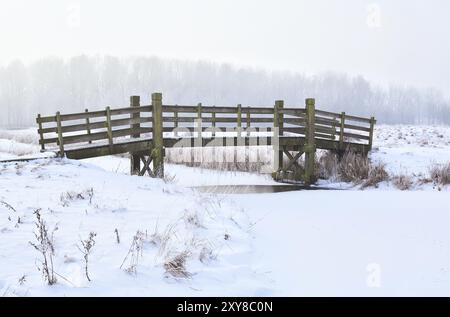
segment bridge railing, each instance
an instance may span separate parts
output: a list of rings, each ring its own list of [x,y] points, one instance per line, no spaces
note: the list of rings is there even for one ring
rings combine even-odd
[[[230,106],[176,105],[162,105],[162,94],[152,94],[152,105],[140,105],[140,96],[131,96],[129,107],[91,111],[69,114],[63,114],[59,112],[52,116],[37,116],[40,149],[45,152],[47,146],[56,147],[59,156],[64,156],[67,151],[72,151],[72,157],[83,158],[137,151],[147,151],[150,146],[157,166],[163,166],[164,146],[175,146],[174,139],[203,136],[203,132],[210,138],[220,131],[228,131],[233,128],[237,137],[250,139],[255,131],[269,132],[278,139],[303,139],[302,143],[308,162],[312,162],[316,147],[344,151],[348,145],[361,145],[364,153],[372,148],[375,119],[361,117],[315,109],[315,99],[307,99],[305,107],[284,107],[284,101],[276,101],[273,107]],[[140,164],[140,155],[132,156],[132,169]],[[283,154],[288,150],[284,149],[275,154],[282,162]],[[141,146],[129,144],[143,140],[149,140]],[[189,133],[177,134],[173,130],[181,130]],[[95,151],[88,148],[97,147]]]

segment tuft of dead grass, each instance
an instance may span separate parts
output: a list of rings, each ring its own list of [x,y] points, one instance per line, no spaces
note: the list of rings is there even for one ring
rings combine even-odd
[[[361,188],[364,189],[368,187],[378,187],[378,184],[384,181],[389,181],[389,175],[385,168],[385,164],[377,163],[379,164],[373,165],[369,165],[369,173],[368,177],[363,183]]]
[[[346,152],[339,163],[337,168],[339,179],[345,182],[352,182],[358,184],[369,178],[370,167],[370,163],[369,159],[365,156],[351,152]]]
[[[443,186],[450,184],[450,163],[445,164],[435,165],[434,165],[430,168],[429,173],[430,173],[430,177],[436,185],[437,184]]]
[[[166,273],[167,274],[173,277],[178,278],[189,278],[193,275],[191,273],[187,271],[186,266],[187,259],[190,257],[191,253],[189,251],[185,251],[181,253],[180,253],[165,263],[164,266]]]
[[[323,155],[320,156],[318,160],[316,160],[316,169],[315,173],[318,179],[329,179],[333,180],[337,179],[338,175],[339,162],[337,154],[330,151],[326,151]]]
[[[396,188],[403,191],[406,190],[410,190],[414,184],[414,182],[411,176],[409,175],[403,174],[399,174],[401,175],[397,175],[392,178],[392,182]]]
[[[380,163],[375,164],[371,162],[367,156],[366,156],[349,151],[345,153],[339,161],[338,155],[329,151],[324,153],[316,162],[316,174],[319,179],[328,179],[346,182],[350,182],[360,186],[361,183],[361,189],[369,187],[377,187],[380,182],[388,181],[390,178],[384,164]]]

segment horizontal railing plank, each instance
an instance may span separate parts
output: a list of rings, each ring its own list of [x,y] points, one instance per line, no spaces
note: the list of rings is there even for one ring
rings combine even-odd
[[[345,132],[343,133],[344,137],[348,137],[362,140],[370,140],[370,138],[371,137],[362,135],[351,133]]]
[[[366,132],[370,132],[371,130],[370,128],[366,127],[359,126],[347,124],[344,124],[344,128],[347,129],[357,130]]]
[[[359,122],[369,123],[372,121],[368,118],[365,118],[356,116],[348,115],[346,114],[345,118],[346,120]]]

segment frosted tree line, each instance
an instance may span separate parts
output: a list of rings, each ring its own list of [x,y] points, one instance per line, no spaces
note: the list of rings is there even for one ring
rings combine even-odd
[[[99,57],[78,56],[67,60],[56,58],[48,58],[26,65],[19,61],[0,67],[0,127],[16,128],[33,126],[38,113],[45,115],[61,112],[80,112],[87,108],[91,110],[103,109],[107,106],[128,106],[130,95],[140,95],[144,104],[149,104],[150,94],[157,91],[164,93],[165,104],[194,104],[201,102],[206,105],[241,105],[271,106],[276,99],[284,99],[287,106],[303,107],[304,99],[308,97],[315,97],[320,109],[366,116],[374,115],[380,123],[431,124],[450,124],[450,102],[437,90],[419,90],[411,87],[391,86],[387,88],[376,87],[361,77],[350,77],[344,74],[326,73],[315,76],[307,76],[292,72],[268,72],[260,69],[240,68],[225,64],[217,64],[203,61],[193,62],[161,59],[154,57],[117,58],[109,56]]]

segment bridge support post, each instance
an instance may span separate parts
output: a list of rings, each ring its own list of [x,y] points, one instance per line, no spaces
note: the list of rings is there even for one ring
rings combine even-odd
[[[152,96],[152,104],[153,108],[152,119],[153,127],[152,125],[153,133],[153,148],[152,152],[153,162],[153,170],[155,177],[160,178],[164,178],[164,155],[163,132],[163,122],[162,99],[162,93],[153,93]]]
[[[315,140],[315,99],[306,99],[306,143],[304,148],[305,156],[305,171],[304,180],[306,185],[311,185],[314,181],[315,156],[316,149]]]
[[[136,153],[131,153],[130,155],[131,165],[130,163],[131,169],[131,175],[139,175],[139,174],[141,170],[140,164],[141,160],[140,157],[141,156]],[[134,122],[135,123],[131,124],[131,129],[134,130],[138,131],[140,129],[140,125],[139,121],[140,117],[140,112],[136,112],[131,114],[131,118]],[[130,99],[130,107],[140,107],[140,96],[131,96]],[[134,138],[139,138],[141,134],[137,132],[130,137]]]
[[[376,121],[374,117],[371,117],[370,121],[370,125],[369,140],[369,151],[371,151],[373,146],[374,127]]]
[[[282,135],[283,123],[283,114],[279,112],[284,108],[284,101],[280,100],[276,101],[275,100],[274,111],[273,134],[273,138],[279,139],[280,135]],[[280,143],[278,139],[276,143],[278,146],[274,147],[274,178],[278,178],[278,174],[283,168],[283,149],[279,145]],[[272,142],[273,144],[276,142]]]

